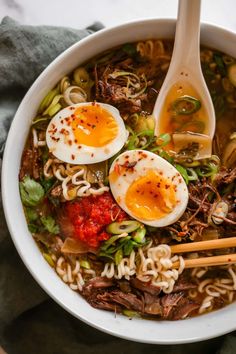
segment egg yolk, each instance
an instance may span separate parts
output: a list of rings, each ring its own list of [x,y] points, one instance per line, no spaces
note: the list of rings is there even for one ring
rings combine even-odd
[[[96,147],[102,147],[110,143],[117,136],[118,132],[118,125],[116,121],[109,111],[108,111],[96,103],[92,106],[84,106],[78,107],[75,111],[73,115],[73,120],[71,124],[74,136],[78,144]]]
[[[147,220],[154,220],[159,219],[163,217],[167,214],[171,212],[177,203],[175,190],[176,186],[170,181],[159,174],[156,171],[150,170],[147,174],[139,178],[133,182],[129,187],[126,194],[125,201],[128,208],[132,213],[136,217],[140,219]]]

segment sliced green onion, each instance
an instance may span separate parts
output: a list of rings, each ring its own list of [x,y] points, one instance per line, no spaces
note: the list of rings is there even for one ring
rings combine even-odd
[[[212,178],[217,174],[218,170],[218,166],[212,163],[208,163],[208,165],[201,166],[197,168],[196,169],[196,173],[201,177],[212,177]]]
[[[48,115],[51,117],[55,115],[59,110],[60,112],[61,106],[62,108],[61,104],[57,103],[57,104],[51,107],[48,111]]]
[[[139,243],[143,243],[145,240],[146,231],[145,227],[142,227],[138,229],[132,233],[132,237],[135,242]]]
[[[127,220],[119,222],[114,222],[110,224],[106,227],[106,231],[109,233],[117,235],[121,238],[120,234],[125,233],[129,233],[134,231],[140,227],[141,225],[141,223],[135,220]],[[107,241],[108,243],[111,239]]]
[[[76,84],[84,89],[89,88],[91,84],[89,75],[86,69],[82,67],[78,68],[74,71],[73,76],[74,80]]]
[[[60,95],[56,95],[53,99],[49,106],[47,108],[42,114],[43,116],[48,115],[51,117],[52,116],[56,113],[57,113],[57,112],[61,107],[61,105],[59,103],[60,99],[64,96]],[[58,108],[59,106],[59,109]]]
[[[182,125],[180,129],[182,131],[187,131],[199,133],[203,133],[205,129],[205,123],[203,121],[195,120],[190,120]]]
[[[182,166],[178,164],[175,164],[175,167],[182,176],[184,179],[186,183],[187,185],[189,181],[189,179],[188,174],[186,169]]]
[[[138,139],[136,134],[133,135],[132,135],[128,138],[128,142],[126,148],[128,150],[132,150],[136,149],[139,142],[139,139]]]
[[[168,133],[165,133],[161,134],[157,137],[156,142],[156,143],[158,146],[159,147],[163,147],[170,143],[171,139],[171,135]]]
[[[56,88],[50,91],[44,98],[41,103],[39,107],[38,112],[41,113],[50,105],[55,96],[59,94],[59,90],[57,86]]]
[[[137,137],[147,136],[152,137],[154,136],[154,130],[150,129],[149,130],[145,130],[137,134]]]
[[[54,267],[55,264],[50,254],[46,253],[43,253],[43,256],[47,262],[51,267]]]
[[[32,122],[33,127],[34,126],[40,124],[40,123],[48,121],[49,118],[47,117],[38,117],[34,118],[34,120]]]
[[[176,114],[181,115],[188,115],[192,114],[196,112],[201,108],[201,101],[191,96],[185,95],[175,100],[172,104],[172,109]]]
[[[81,260],[80,263],[80,265],[82,268],[89,269],[91,268],[89,261],[85,260]]]
[[[122,311],[123,315],[124,315],[130,318],[136,317],[140,317],[140,314],[139,316],[138,312],[130,310],[125,309]]]
[[[134,245],[132,241],[133,240],[128,240],[124,245],[123,247],[123,251],[125,256],[129,256],[131,253],[133,249]]]
[[[122,249],[119,249],[115,254],[114,258],[116,266],[117,265],[119,265],[123,258],[123,253]]]
[[[194,169],[192,168],[186,168],[187,173],[188,175],[188,179],[189,181],[193,181],[198,180],[198,176]]]
[[[108,76],[112,78],[112,79],[116,79],[117,77],[126,76],[130,76],[134,78],[139,82],[140,80],[139,76],[131,72],[122,71],[116,70],[118,71],[115,71]]]

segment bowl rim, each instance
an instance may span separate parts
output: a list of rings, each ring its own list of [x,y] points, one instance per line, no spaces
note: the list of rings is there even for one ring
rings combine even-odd
[[[114,321],[116,323],[115,330],[111,322],[106,323],[97,321],[99,315],[112,319],[111,315],[100,310],[94,309],[90,311],[82,297],[80,300],[84,305],[89,314],[89,319],[83,314],[78,313],[72,302],[76,300],[73,294],[69,297],[71,302],[65,302],[60,296],[58,290],[66,294],[65,287],[70,291],[70,288],[62,282],[58,275],[46,263],[44,259],[36,259],[41,269],[45,268],[45,272],[51,279],[55,279],[55,289],[52,288],[50,283],[45,281],[36,267],[33,266],[31,255],[27,256],[17,236],[17,221],[13,220],[11,214],[12,202],[8,196],[8,193],[11,187],[11,177],[12,169],[7,161],[11,160],[12,148],[14,145],[14,139],[17,133],[17,129],[21,115],[24,111],[26,105],[39,82],[43,81],[51,72],[69,57],[76,49],[82,45],[92,43],[107,34],[111,34],[121,30],[126,31],[136,25],[164,24],[174,28],[176,21],[175,19],[163,18],[159,19],[155,18],[130,21],[116,26],[103,29],[75,43],[63,52],[46,67],[29,89],[20,104],[16,112],[9,131],[5,147],[2,165],[2,193],[3,207],[8,228],[14,244],[23,262],[33,277],[49,296],[67,311],[90,326],[112,335],[125,339],[138,342],[154,344],[180,344],[201,341],[219,336],[227,333],[236,329],[236,324],[233,320],[231,308],[235,308],[236,304],[227,305],[228,312],[225,308],[196,318],[202,318],[206,325],[199,328],[200,334],[193,333],[194,331],[187,336],[175,336],[162,338],[153,336],[153,333],[147,331],[142,334],[134,332],[129,333],[130,325],[125,326],[125,321],[124,316],[117,316]],[[210,33],[219,31],[236,41],[236,33],[215,24],[201,23],[201,30]],[[164,331],[169,329],[167,328],[189,327],[193,330],[192,322],[195,323],[200,327],[198,322],[191,318],[178,322],[161,321],[164,327]],[[32,236],[27,247],[31,251],[34,241]],[[215,322],[214,317],[219,317],[219,324],[217,327]],[[137,322],[142,321],[141,327],[148,320],[136,319]],[[25,233],[30,234],[26,227],[24,226]],[[96,321],[92,317],[96,310]],[[19,213],[22,222],[22,209]],[[127,323],[131,323],[135,320],[129,321],[127,317]],[[214,327],[211,326],[211,322],[214,322]],[[17,202],[13,209],[17,207]],[[226,323],[222,320],[226,318]],[[185,322],[186,326],[181,324]],[[42,256],[38,249],[38,253]],[[79,294],[73,293],[77,296]]]

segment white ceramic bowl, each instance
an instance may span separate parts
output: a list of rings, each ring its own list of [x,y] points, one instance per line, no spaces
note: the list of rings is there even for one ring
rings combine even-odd
[[[53,61],[34,83],[23,100],[16,114],[9,133],[4,155],[2,175],[2,192],[4,208],[7,222],[14,243],[23,261],[35,279],[48,294],[65,309],[79,319],[107,333],[131,340],[149,343],[168,344],[194,342],[218,336],[236,329],[236,303],[214,312],[198,317],[175,322],[165,321],[157,321],[138,319],[129,320],[127,317],[92,308],[83,298],[64,284],[54,271],[45,261],[27,228],[19,193],[18,182],[18,173],[22,152],[29,129],[30,123],[36,112],[38,106],[44,96],[58,81],[63,76],[88,59],[105,50],[123,43],[152,38],[173,38],[175,27],[175,20],[152,19],[129,23],[113,28],[103,30],[75,44]],[[215,26],[203,24],[201,30],[201,43],[217,49],[236,57],[236,34]]]

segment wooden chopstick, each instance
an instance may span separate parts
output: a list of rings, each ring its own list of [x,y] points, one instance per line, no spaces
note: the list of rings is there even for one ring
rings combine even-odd
[[[229,264],[236,263],[236,254],[229,254],[227,255],[223,255],[207,257],[202,258],[190,259],[184,259],[185,264],[185,268],[191,268],[200,267],[211,266],[224,265]],[[173,263],[172,268],[176,269],[179,268],[180,263],[178,261]]]
[[[227,248],[236,247],[236,237],[232,237],[230,238],[225,238],[213,240],[188,243],[181,244],[170,246],[172,254],[189,252],[202,251],[214,249]]]
[[[236,247],[236,237],[229,238],[225,238],[213,240],[196,242],[180,244],[171,246],[171,253],[173,254],[189,252],[203,251],[215,249],[227,248]],[[185,264],[185,268],[192,268],[197,267],[212,266],[229,264],[236,263],[236,254],[226,254],[228,255],[223,255],[207,257],[198,258],[190,259],[184,259]],[[173,263],[172,268],[179,268],[179,261]]]

